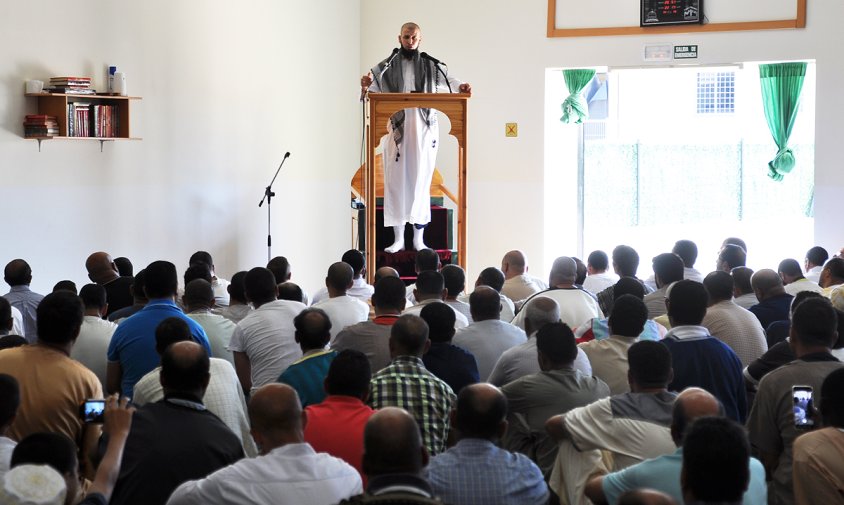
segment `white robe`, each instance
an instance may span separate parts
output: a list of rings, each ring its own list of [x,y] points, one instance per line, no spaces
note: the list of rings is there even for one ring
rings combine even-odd
[[[429,116],[429,125],[424,122],[420,109],[405,109],[404,133],[399,150],[392,138],[392,123],[388,124],[388,134],[381,139],[381,146],[384,164],[384,223],[385,227],[402,226],[406,223],[419,224],[426,224],[430,222],[430,186],[435,167],[439,141],[439,131],[436,111],[432,110]],[[402,66],[404,89],[399,92],[409,93],[413,91],[415,80],[415,70],[410,61],[400,57],[396,58]],[[453,91],[456,93],[462,81],[449,77],[449,82]],[[369,92],[381,92],[379,79],[374,79]],[[437,88],[437,92],[448,91],[448,86],[443,83]],[[377,69],[372,69],[373,75],[378,76]],[[401,155],[396,159],[397,149]]]

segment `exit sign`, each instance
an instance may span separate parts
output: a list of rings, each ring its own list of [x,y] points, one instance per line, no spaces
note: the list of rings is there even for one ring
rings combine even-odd
[[[678,46],[674,46],[674,59],[696,59],[698,56],[698,45],[682,45]]]

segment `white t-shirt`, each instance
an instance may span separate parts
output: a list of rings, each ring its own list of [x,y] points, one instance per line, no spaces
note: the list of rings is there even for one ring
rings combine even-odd
[[[369,308],[368,304],[360,300],[347,295],[325,299],[313,305],[312,307],[324,310],[328,315],[331,322],[331,341],[332,343],[338,333],[347,327],[367,320],[369,315]]]
[[[93,316],[86,315],[83,320],[79,335],[71,351],[70,357],[80,362],[97,376],[105,390],[107,359],[106,355],[111,338],[118,325],[112,322]]]

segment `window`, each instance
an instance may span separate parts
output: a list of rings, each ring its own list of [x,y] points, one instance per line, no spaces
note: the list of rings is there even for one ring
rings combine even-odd
[[[722,114],[735,112],[735,72],[731,71],[727,72],[697,72],[697,114]]]

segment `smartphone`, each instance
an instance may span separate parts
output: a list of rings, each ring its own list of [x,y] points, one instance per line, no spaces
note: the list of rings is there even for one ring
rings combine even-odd
[[[815,418],[813,396],[813,388],[809,386],[796,385],[792,387],[792,394],[794,423],[795,428],[803,430],[812,429],[815,427]]]
[[[80,406],[80,416],[85,423],[104,423],[104,410],[106,401],[103,399],[88,399]]]

